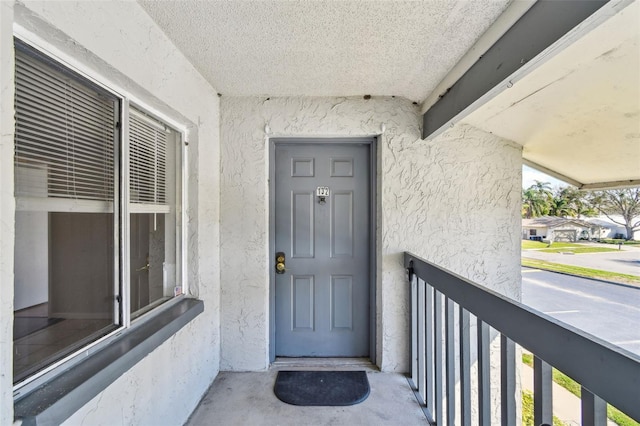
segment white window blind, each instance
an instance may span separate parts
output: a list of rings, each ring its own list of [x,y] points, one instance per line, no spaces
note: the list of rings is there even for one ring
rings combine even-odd
[[[130,111],[129,129],[130,199],[131,203],[140,204],[165,206],[167,202],[166,186],[167,170],[167,153],[168,133],[163,124],[137,110],[132,107]]]
[[[16,53],[16,90],[15,97],[16,119],[15,154],[16,176],[16,197],[55,198],[81,200],[114,201],[114,145],[117,104],[116,100],[71,76],[17,48]]]

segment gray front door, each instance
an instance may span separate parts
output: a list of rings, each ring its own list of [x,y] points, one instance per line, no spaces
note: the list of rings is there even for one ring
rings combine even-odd
[[[275,150],[275,252],[285,253],[285,271],[275,275],[275,351],[277,356],[346,357],[369,356],[370,220],[370,165],[368,144],[323,144],[277,144]],[[323,200],[317,195],[319,188],[328,188],[328,195]],[[276,255],[272,253],[271,266],[276,267]]]

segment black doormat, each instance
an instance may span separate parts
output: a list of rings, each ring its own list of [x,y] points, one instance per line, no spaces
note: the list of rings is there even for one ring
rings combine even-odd
[[[305,406],[344,406],[357,404],[365,400],[371,391],[365,371],[279,371],[275,382],[274,393],[281,401],[294,405]]]
[[[63,320],[63,318],[34,317],[14,317],[13,340],[17,340],[26,336],[55,324]]]

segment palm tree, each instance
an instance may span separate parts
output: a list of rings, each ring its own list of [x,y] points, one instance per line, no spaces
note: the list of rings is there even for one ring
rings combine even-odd
[[[589,194],[574,187],[568,186],[559,189],[556,193],[554,200],[563,199],[566,203],[566,213],[562,216],[569,216],[578,218],[596,216],[597,212],[590,206],[587,198]]]
[[[537,190],[531,187],[523,191],[523,216],[526,218],[530,218],[542,216],[548,214],[549,210],[549,201],[546,197],[541,195]]]
[[[522,198],[523,202],[522,215],[526,218],[530,218],[548,215],[550,208],[550,203],[553,197],[549,182],[541,182],[536,180],[535,183],[525,190],[523,192]]]
[[[540,195],[544,196],[547,198],[552,198],[553,194],[552,195],[551,187],[549,182],[543,182],[536,180],[534,180],[535,183],[530,187],[537,191]]]
[[[549,215],[554,216],[562,217],[573,216],[575,215],[574,211],[567,200],[563,198],[554,197],[551,201],[549,207]]]

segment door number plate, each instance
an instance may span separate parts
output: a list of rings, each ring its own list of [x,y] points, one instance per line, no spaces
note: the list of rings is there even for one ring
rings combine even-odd
[[[328,197],[330,192],[330,191],[329,187],[323,186],[319,186],[321,187],[317,187],[316,194],[316,196],[321,197]]]

